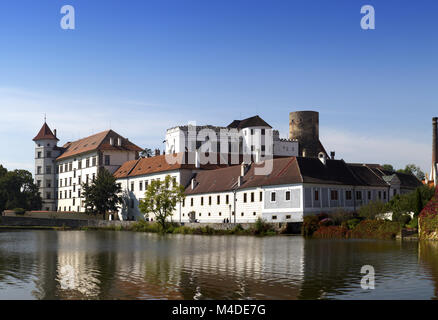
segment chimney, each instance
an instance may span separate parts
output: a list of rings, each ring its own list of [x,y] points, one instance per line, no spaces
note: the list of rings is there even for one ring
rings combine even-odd
[[[333,161],[335,158],[335,151],[331,151],[330,153],[330,157]]]
[[[247,171],[247,166],[244,161],[243,163],[242,161],[241,166],[241,172],[240,176],[243,177],[244,177]]]
[[[54,129],[54,136],[57,137],[57,129]]]
[[[319,160],[325,165],[326,165],[326,163],[327,157],[326,159],[326,154],[322,152],[321,151],[318,155]]]
[[[155,149],[155,156],[159,156],[160,154],[160,150],[159,149]]]
[[[195,153],[195,168],[200,168],[200,156],[199,149],[197,149]]]
[[[432,120],[433,127],[432,138],[433,138],[432,143],[432,165],[434,169],[436,163],[438,159],[437,151],[438,153],[437,142],[437,124],[438,118],[436,117],[435,116]]]
[[[243,183],[243,176],[239,176],[238,179],[238,186],[240,187]]]

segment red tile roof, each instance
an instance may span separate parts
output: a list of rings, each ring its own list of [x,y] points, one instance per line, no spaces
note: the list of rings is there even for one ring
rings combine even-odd
[[[55,140],[59,141],[59,140],[53,133],[47,124],[48,123],[44,123],[42,127],[38,133],[33,139],[33,141],[41,140],[46,139],[51,140]]]
[[[188,169],[192,170],[196,169],[194,164],[188,164],[187,153],[177,153],[179,154],[160,155],[147,158],[141,158],[137,160],[128,161],[123,164],[113,175],[117,178],[122,178],[140,176],[155,173],[177,170],[182,169]],[[214,169],[218,169],[224,165],[207,164],[205,165],[201,165],[200,168],[205,170]],[[166,159],[166,156],[170,156],[175,157],[175,161],[172,163]]]
[[[143,150],[142,149],[128,140],[124,138],[115,132],[111,130],[107,130],[79,140],[72,142],[67,143],[62,147],[65,149],[64,153],[59,156],[57,160],[63,159],[80,154],[97,150],[101,151],[106,150],[133,151],[139,152]],[[120,146],[117,145],[117,141],[118,137],[122,139],[122,145]],[[113,145],[110,144],[110,139],[113,138]]]

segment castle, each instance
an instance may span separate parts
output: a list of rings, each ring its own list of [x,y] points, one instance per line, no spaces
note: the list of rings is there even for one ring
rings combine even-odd
[[[81,192],[82,183],[92,183],[101,167],[113,173],[122,189],[123,204],[113,218],[122,220],[143,219],[143,215],[137,207],[150,181],[163,179],[168,175],[185,187],[186,199],[176,207],[172,220],[183,222],[195,221],[216,222],[253,222],[260,217],[272,222],[301,222],[304,215],[322,212],[332,212],[340,209],[353,211],[362,205],[374,200],[387,201],[396,194],[409,191],[422,184],[415,178],[400,174],[385,172],[379,165],[351,164],[334,158],[334,151],[329,157],[319,139],[319,113],[312,111],[290,112],[289,139],[280,139],[279,132],[258,116],[231,122],[227,127],[205,126],[178,126],[167,130],[163,155],[157,150],[154,156],[140,157],[141,148],[112,130],[108,130],[73,142],[67,142],[61,147],[57,146],[58,140],[56,129],[52,132],[46,122],[33,140],[35,144],[35,180],[43,201],[43,211],[85,212],[84,201]],[[262,175],[256,173],[262,163],[261,156],[271,155],[263,161],[271,170]],[[222,161],[206,163],[199,159],[200,151]],[[232,137],[233,133],[237,134],[237,147],[233,147],[228,139]],[[237,156],[238,162],[231,162],[233,155]],[[169,156],[179,161],[169,161]],[[188,161],[193,154],[195,161]]]

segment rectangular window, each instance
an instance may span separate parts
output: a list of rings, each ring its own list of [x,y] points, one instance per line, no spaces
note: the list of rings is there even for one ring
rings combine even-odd
[[[241,212],[241,216],[244,216],[244,212]]]
[[[132,181],[131,186],[131,192],[135,191],[134,190],[134,184]]]
[[[81,176],[78,176],[78,184],[81,184]]]
[[[74,173],[73,178],[76,178],[76,169],[74,169]]]
[[[97,161],[96,157],[93,157],[92,160],[92,164],[93,168],[95,165],[96,167]]]
[[[265,135],[265,129],[261,129],[261,135]]]
[[[319,200],[319,190],[314,190],[314,200],[317,201]]]
[[[259,197],[260,202],[263,201],[263,192],[261,191],[260,190]]]
[[[78,160],[78,169],[82,169],[82,160],[80,160],[82,159]]]
[[[86,184],[90,183],[89,182],[89,174],[86,174]]]
[[[220,195],[218,195],[217,198],[217,203],[219,206],[220,202]]]
[[[68,164],[66,164],[68,163],[64,164],[64,171],[67,172],[68,170]]]
[[[251,192],[251,202],[254,202],[255,200],[255,196],[254,192]]]
[[[351,200],[352,198],[352,191],[351,190],[347,190],[346,193],[346,200]]]
[[[205,198],[201,197],[201,206],[205,205],[204,204],[204,199]]]
[[[72,198],[72,192],[73,191],[69,190],[69,198]]]
[[[143,184],[140,180],[139,185],[139,191],[142,191],[143,189]]]
[[[105,155],[105,159],[104,157],[105,161],[105,165],[109,166],[110,164],[110,155]]]
[[[41,166],[38,166],[37,169],[37,174],[41,174]]]
[[[47,174],[51,174],[51,166],[46,166],[46,172]]]
[[[291,215],[286,215],[286,219],[288,220],[291,219]]]
[[[60,191],[59,199],[62,199],[62,191]]]
[[[46,186],[47,188],[51,188],[52,181],[50,180],[46,180]]]
[[[226,204],[229,204],[229,195],[226,195]]]
[[[275,192],[271,192],[271,202],[275,202],[276,200],[276,193]]]
[[[362,192],[360,191],[356,191],[356,199],[358,200],[362,200]]]
[[[194,201],[192,197],[190,200],[191,200],[191,206],[195,205],[194,204]]]
[[[185,207],[185,199],[183,199],[182,202],[182,207]]]
[[[272,218],[272,220],[277,220],[277,216],[275,215],[273,215]]]
[[[371,191],[368,191],[368,200],[371,200],[372,196],[371,198]]]
[[[286,201],[290,201],[291,199],[291,195],[290,191],[286,191],[285,195],[285,199]]]
[[[209,196],[209,205],[213,204],[212,203],[212,198],[213,197]]]
[[[86,161],[86,167],[87,169],[90,165],[90,158],[87,158]]]
[[[51,199],[51,193],[49,192],[46,193],[46,198],[49,199]]]
[[[52,154],[51,156],[51,151],[47,151],[47,158],[51,158]]]
[[[69,186],[72,186],[72,177],[70,177],[69,180]]]
[[[72,163],[73,162],[69,163],[69,171],[72,171]]]
[[[148,180],[145,180],[145,189],[147,189],[148,185]]]
[[[386,199],[386,191],[384,191],[383,194],[383,199],[387,200]]]
[[[41,152],[37,152],[37,158],[41,158],[41,154],[43,154]]]
[[[382,196],[382,192],[380,191],[378,191],[378,199],[381,200]]]
[[[41,187],[41,180],[37,180],[37,186],[40,187]]]
[[[243,195],[243,202],[246,203],[247,201],[247,195],[245,192]]]
[[[338,200],[338,191],[336,190],[331,190],[331,200]]]

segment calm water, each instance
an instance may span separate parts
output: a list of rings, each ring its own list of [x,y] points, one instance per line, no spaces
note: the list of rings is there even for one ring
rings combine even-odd
[[[0,236],[0,299],[436,299],[438,292],[438,243],[399,242],[395,241],[317,240],[306,240],[298,236],[270,237],[261,238],[240,236],[202,236],[180,235],[164,236],[126,232],[62,231],[1,231]],[[360,286],[362,264],[374,266],[376,274],[376,290],[363,290]]]

